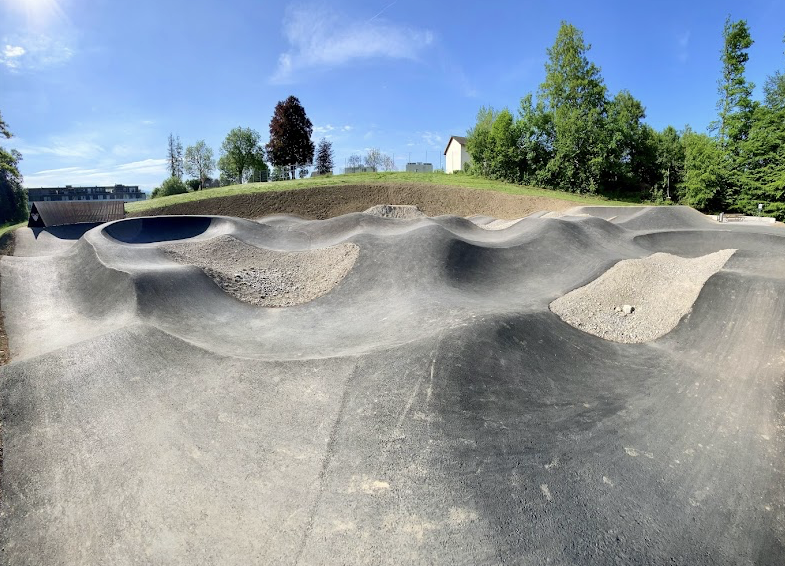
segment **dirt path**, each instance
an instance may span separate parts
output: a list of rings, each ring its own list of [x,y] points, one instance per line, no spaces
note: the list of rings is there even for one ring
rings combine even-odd
[[[0,366],[7,364],[10,358],[7,337],[3,322],[2,296],[0,296]],[[0,237],[0,257],[7,255],[13,255],[14,249],[14,239],[13,232],[8,232]],[[0,444],[0,462],[1,460],[2,449]]]
[[[309,219],[324,219],[354,212],[362,212],[379,204],[414,205],[428,216],[451,214],[460,216],[481,215],[504,219],[517,219],[542,210],[556,211],[565,210],[581,203],[553,198],[512,195],[493,191],[444,186],[413,184],[378,184],[374,185],[353,185],[318,187],[307,189],[253,193],[181,203],[162,208],[150,209],[128,215],[135,216],[176,215],[183,214],[207,214],[254,218],[275,214],[293,214]]]
[[[4,325],[3,311],[2,306],[2,297],[0,294],[0,366],[7,364],[10,360],[10,356],[8,344],[8,340]],[[8,232],[0,237],[0,258],[5,255],[13,255],[14,249],[14,237],[13,232]],[[2,480],[3,474],[3,432],[2,423],[0,420],[0,481]],[[2,490],[0,487],[0,502],[2,502],[3,496]]]

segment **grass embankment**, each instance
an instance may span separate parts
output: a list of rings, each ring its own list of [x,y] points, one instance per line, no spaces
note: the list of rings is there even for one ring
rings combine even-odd
[[[127,204],[126,209],[129,213],[164,207],[181,203],[213,198],[263,192],[272,192],[330,186],[368,184],[416,184],[459,187],[483,190],[488,190],[515,195],[550,198],[575,202],[575,205],[629,205],[640,204],[594,196],[588,196],[495,181],[483,178],[459,174],[387,172],[363,173],[337,175],[286,181],[235,185],[146,200],[141,202]]]
[[[7,233],[9,233],[14,230],[25,225],[27,221],[14,224],[8,223],[10,224],[4,224],[0,225],[0,239]]]
[[[0,226],[0,256],[5,255],[12,255],[14,250],[13,230],[25,225],[25,222],[17,224],[5,224]],[[4,329],[2,302],[0,297],[0,366],[7,364],[10,358],[7,336]],[[2,469],[2,438],[0,434],[0,472]]]

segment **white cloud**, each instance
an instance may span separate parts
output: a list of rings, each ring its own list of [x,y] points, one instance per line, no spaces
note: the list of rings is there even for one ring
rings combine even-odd
[[[378,21],[358,21],[315,6],[301,6],[288,9],[283,22],[285,36],[291,48],[279,56],[278,67],[271,79],[274,83],[291,83],[299,73],[321,70],[343,66],[355,60],[382,58],[417,60],[420,52],[434,41],[433,33],[426,29],[419,29]]]
[[[51,155],[64,158],[95,158],[105,152],[104,148],[96,143],[85,139],[74,139],[53,137],[48,145],[28,146],[23,145],[18,149],[24,155]]]
[[[15,69],[19,68],[20,62],[19,58],[27,52],[23,47],[6,44],[2,51],[0,54],[0,63],[11,69]]]
[[[343,131],[349,131],[353,129],[352,126],[348,125],[344,125],[342,128]]]
[[[113,185],[119,183],[130,185],[138,185],[144,189],[150,189],[160,184],[168,175],[166,159],[147,159],[138,161],[92,168],[70,167],[43,170],[24,175],[24,185],[28,187],[73,185],[78,186]]]
[[[438,148],[443,145],[443,137],[435,133],[429,131],[421,132],[421,137],[424,142],[431,147]]]
[[[328,124],[324,126],[317,126],[313,128],[314,133],[321,134],[325,134],[330,132],[334,130],[336,128],[330,124]]]
[[[28,34],[24,35],[4,38],[5,45],[0,55],[0,63],[13,71],[18,71],[22,69],[37,70],[58,66],[65,63],[72,58],[75,52],[72,41],[64,37],[53,37],[41,34]]]

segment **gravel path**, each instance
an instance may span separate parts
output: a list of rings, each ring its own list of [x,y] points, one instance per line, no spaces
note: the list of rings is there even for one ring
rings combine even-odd
[[[619,262],[601,276],[585,286],[574,290],[550,303],[550,309],[567,323],[581,330],[608,340],[624,343],[642,343],[656,339],[671,331],[690,310],[707,279],[720,270],[736,250],[728,249],[692,259],[664,253],[656,253],[643,259],[625,260]]]
[[[415,205],[397,205],[383,204],[371,207],[363,212],[366,214],[388,218],[409,219],[424,218],[427,216]]]
[[[351,270],[359,254],[359,247],[351,242],[320,249],[294,252],[278,252],[252,246],[227,235],[200,242],[165,244],[160,247],[170,259],[182,264],[198,266],[225,291],[239,300],[259,306],[274,307],[285,307],[305,303],[324,295],[334,288]]]

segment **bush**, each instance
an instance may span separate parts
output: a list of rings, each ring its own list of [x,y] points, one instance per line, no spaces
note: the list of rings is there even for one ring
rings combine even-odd
[[[151,198],[156,198],[160,197],[186,193],[189,192],[187,186],[182,180],[175,177],[170,177],[163,182],[161,186],[153,190]]]
[[[190,191],[195,191],[200,189],[200,180],[198,179],[190,179],[185,182],[185,183],[189,190]]]

